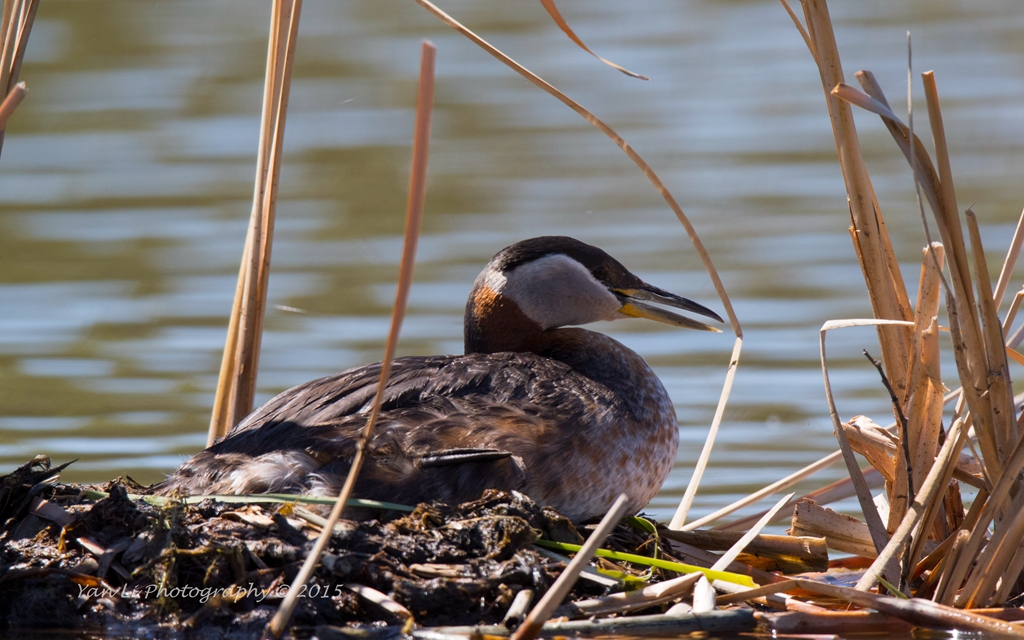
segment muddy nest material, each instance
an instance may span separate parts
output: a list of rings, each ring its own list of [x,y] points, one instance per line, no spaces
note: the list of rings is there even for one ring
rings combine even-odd
[[[316,516],[295,505],[226,504],[209,500],[193,505],[171,500],[159,506],[128,496],[144,490],[130,481],[116,480],[101,487],[109,496],[98,500],[87,499],[89,487],[53,483],[57,473],[43,457],[4,477],[0,489],[0,631],[62,627],[96,631],[138,628],[139,623],[159,628],[247,635],[257,633],[272,615],[320,530]],[[528,588],[541,595],[565,566],[531,545],[539,537],[577,544],[584,539],[567,519],[519,494],[489,492],[479,500],[457,506],[422,504],[409,514],[387,513],[372,521],[343,521],[336,529],[328,551],[304,593],[292,622],[298,629],[326,625],[402,626],[407,614],[357,595],[358,585],[371,588],[405,608],[420,626],[499,623],[518,591]],[[650,551],[648,534],[623,526],[608,543],[627,552]],[[601,595],[607,588],[581,580],[574,597]]]

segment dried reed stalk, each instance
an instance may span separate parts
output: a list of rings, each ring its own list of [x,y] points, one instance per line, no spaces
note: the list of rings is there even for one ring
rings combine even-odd
[[[1019,438],[1016,426],[1016,418],[1013,402],[1013,395],[1005,349],[1005,342],[995,300],[976,216],[970,207],[965,214],[967,219],[973,256],[975,260],[975,270],[978,292],[978,304],[981,320],[983,340],[987,357],[987,366],[985,370],[990,393],[993,418],[996,424],[1001,461]]]
[[[778,501],[750,530],[745,533],[712,565],[711,569],[719,571],[726,569],[739,555],[794,495],[795,494],[791,493]]]
[[[865,482],[861,471],[842,427],[832,392],[828,372],[826,352],[826,335],[829,330],[860,326],[894,325],[913,326],[911,322],[895,320],[873,319],[830,320],[822,326],[819,336],[820,357],[825,387],[825,393],[836,436],[843,454],[843,458],[855,488],[859,502],[877,552],[880,553],[888,541],[888,536],[874,503],[870,491]],[[894,563],[890,568],[894,571],[896,567]]]
[[[20,70],[40,0],[4,0],[3,13],[0,19],[0,96],[3,100],[0,110],[0,151],[3,145],[6,124],[11,114],[24,97],[26,89],[24,83],[19,83]]]
[[[984,421],[979,425],[978,432],[987,477],[997,476],[1001,460],[1005,459],[1007,443],[1000,444],[1000,440],[1013,437],[1005,432],[1013,430],[1005,419],[1000,422],[1003,435],[996,433],[987,377],[988,363],[981,341],[969,275],[970,271],[950,179],[944,182],[942,176],[950,176],[948,156],[940,160],[938,172],[934,169],[926,150],[914,135],[914,150],[910,149],[910,132],[891,111],[877,82],[869,72],[858,72],[858,78],[870,97],[844,85],[837,86],[833,93],[842,99],[880,115],[913,167],[918,182],[924,191],[935,215],[944,244],[955,247],[950,267],[952,284],[949,301],[947,305],[957,358],[958,371],[973,413],[980,414]],[[937,153],[946,154],[944,135],[933,73],[923,74],[928,98]],[[1006,282],[1003,276],[1009,272],[1019,250],[1019,242],[1024,239],[1015,234],[995,296],[1000,296]]]
[[[824,539],[820,537],[783,535],[758,534],[745,547],[746,552],[754,555],[773,558],[784,557],[798,557],[807,561],[827,560],[827,549]],[[665,538],[688,544],[706,550],[715,551],[728,549],[744,536],[741,532],[733,531],[702,530],[689,532],[666,529],[659,529],[659,535]]]
[[[704,574],[696,572],[644,587],[635,591],[614,593],[606,596],[574,602],[554,611],[555,615],[582,616],[608,615],[614,613],[621,613],[644,608],[678,599],[687,596],[692,592],[693,586]]]
[[[540,0],[542,4],[552,18],[562,31],[579,47],[604,63],[628,76],[643,80],[649,80],[649,78],[626,69],[594,53],[577,35],[567,23],[561,15],[553,0]]]
[[[958,563],[966,544],[970,537],[970,531],[962,529],[951,535],[952,542],[947,552],[930,577],[938,576],[934,593],[931,598],[935,602],[948,605],[952,603],[953,598],[956,594],[954,589],[950,589],[951,572],[944,569],[951,567]]]
[[[1004,472],[993,487],[967,543],[962,556],[958,562],[950,566],[950,587],[955,593],[964,578],[970,571],[970,576],[962,594],[956,601],[957,606],[962,606],[972,597],[977,585],[984,579],[983,573],[988,569],[988,558],[978,558],[978,552],[983,544],[989,542],[987,548],[994,553],[996,548],[988,539],[988,528],[996,517],[1008,510],[1012,513],[1014,508],[1019,513],[1024,511],[1024,492],[1018,493],[1014,503],[1023,502],[1011,506],[1007,503],[1017,482],[1017,477],[1024,469],[1024,438],[1018,442],[1005,466]]]
[[[957,206],[937,89],[933,72],[926,72],[922,74],[933,138],[941,192],[940,209],[936,213],[940,229],[945,229],[943,243],[949,253],[950,269],[953,291],[951,296],[953,304],[947,304],[947,311],[950,315],[950,326],[954,345],[962,355],[956,359],[967,403],[970,408],[986,468],[990,477],[998,477],[1004,460],[1008,454],[1010,428],[1004,424],[997,425],[993,413],[986,372],[988,367],[978,319],[975,310],[977,306],[971,284],[969,263]]]
[[[351,493],[365,457],[365,453],[380,414],[402,323],[406,311],[409,291],[411,287],[424,202],[434,88],[434,70],[436,49],[432,43],[424,41],[421,50],[421,59],[409,194],[407,203],[405,236],[396,296],[380,376],[369,417],[360,437],[348,475],[321,534],[312,550],[307,557],[280,607],[266,628],[264,636],[281,637],[296,605],[300,591],[315,569]]]
[[[848,104],[830,94],[833,88],[844,81],[840,60],[825,0],[801,0],[805,16],[805,23],[825,94],[849,201],[849,205],[856,241],[875,318],[906,321],[910,319],[909,303],[905,303],[906,293],[897,291],[898,270],[892,248],[884,231],[874,194],[863,160],[851,109]],[[906,396],[908,380],[906,368],[910,349],[910,331],[904,328],[878,326],[877,330],[882,350],[882,359],[891,384],[900,399]]]
[[[910,471],[909,486],[920,488],[931,468],[939,447],[943,406],[943,388],[941,378],[937,319],[940,297],[940,269],[944,259],[944,249],[940,243],[933,243],[932,247],[924,249],[912,340],[911,358],[907,368],[910,373],[909,393],[903,408],[904,415],[908,416],[906,434],[900,433],[901,442],[897,444],[898,450],[903,450],[902,437],[907,437],[912,458],[908,461],[905,456],[896,456],[896,473],[889,495],[890,510],[887,530],[893,532],[904,518],[912,498],[908,495],[908,467]]]
[[[860,591],[868,591],[874,587],[882,573],[903,549],[916,528],[924,522],[917,537],[920,543],[927,537],[928,523],[926,519],[930,513],[934,518],[933,507],[941,503],[938,498],[948,485],[959,457],[959,452],[963,447],[968,435],[968,430],[958,421],[952,425],[940,452],[922,483],[918,495],[890,539],[888,543],[855,587]],[[904,574],[915,564],[915,558],[911,557],[906,564]]]
[[[836,451],[780,480],[765,487],[712,513],[690,522],[677,530],[685,532],[692,532],[737,510],[780,491],[788,488],[812,475],[818,471],[828,467],[840,460],[842,455],[841,451]],[[752,521],[756,521],[766,511],[752,516]]]
[[[564,598],[575,583],[580,572],[593,558],[595,553],[622,518],[628,506],[628,497],[624,494],[620,494],[600,523],[570,563],[531,611],[522,624],[511,636],[512,640],[532,640],[536,638],[544,624]]]
[[[702,453],[687,488],[686,493],[670,524],[670,528],[679,528],[684,522],[710,455],[728,401],[742,349],[742,330],[724,286],[708,254],[694,228],[674,197],[654,171],[625,141],[618,133],[586,109],[553,86],[512,59],[427,0],[415,0],[425,9],[536,86],[544,90],[574,111],[606,135],[637,165],[663,198],[682,224],[702,261],[720,298],[736,337],[730,358],[723,387]]]
[[[1017,292],[1014,297],[1003,321],[1002,330],[1005,336],[1008,333],[1024,298],[1024,287],[1022,290]],[[1010,350],[1009,341],[1007,341],[1007,349]]]
[[[1015,229],[1014,235],[1009,247],[1000,272],[993,298],[997,308],[1001,306],[1003,301],[1004,295],[1021,250],[1022,244],[1024,244],[1024,211],[1022,211]]]
[[[23,100],[27,92],[26,83],[22,82],[15,85],[0,104],[0,132],[4,131],[10,117]]]
[[[18,82],[20,70],[40,0],[5,0],[3,14],[3,28],[0,40],[0,93],[5,97]]]
[[[1010,597],[1017,594],[1010,592],[1017,587],[1019,577],[1024,569],[1024,546],[1018,546],[1012,560],[1008,565],[1006,569],[1002,571],[999,580],[999,585],[995,594],[989,601],[991,607],[996,607],[1003,606]]]
[[[258,367],[267,289],[284,131],[302,0],[274,0],[272,9],[257,165],[252,211],[222,359],[206,446],[212,445],[252,410]]]
[[[804,579],[793,579],[749,590],[745,595],[750,598],[788,591],[798,588],[893,616],[919,626],[932,626],[983,631],[1000,636],[1024,638],[1024,628],[986,615],[956,609],[918,598],[906,599],[876,595],[841,586]]]
[[[785,506],[781,516],[777,516],[776,522],[785,517],[785,510],[794,506],[803,500],[808,499],[825,505],[857,495],[851,477],[847,476],[820,488],[794,498]],[[749,526],[766,512],[761,512],[721,525],[716,526],[713,530],[742,530]],[[862,478],[869,489],[884,486],[884,478],[878,470],[872,467],[862,470]],[[842,458],[842,452],[840,451],[835,454]]]

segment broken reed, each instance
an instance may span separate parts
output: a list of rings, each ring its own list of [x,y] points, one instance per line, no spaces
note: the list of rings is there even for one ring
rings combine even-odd
[[[207,442],[209,447],[252,411],[259,360],[266,301],[285,123],[302,0],[273,0],[253,203],[220,370]]]
[[[2,17],[0,15],[0,151],[2,149],[7,121],[25,96],[26,88],[25,83],[19,83],[20,72],[28,41],[40,0],[4,0]]]
[[[996,313],[1021,244],[1017,234],[993,292],[975,215],[967,210],[968,231],[965,235],[957,205],[935,76],[931,71],[922,74],[935,153],[934,162],[921,141],[892,112],[879,85],[868,71],[855,74],[864,92],[846,85],[825,0],[801,0],[807,31],[792,13],[818,66],[849,199],[852,243],[864,276],[875,317],[913,322],[912,326],[878,326],[884,369],[894,393],[894,416],[904,416],[891,451],[867,459],[886,476],[890,510],[885,536],[889,541],[879,553],[879,566],[889,557],[901,559],[903,580],[910,579],[929,537],[947,551],[929,559],[935,579],[925,582],[934,589],[936,602],[975,607],[1004,603],[1024,566],[1024,494],[1016,477],[1024,468],[1024,457],[1007,364],[1004,326]],[[924,249],[916,308],[912,309],[861,152],[851,107],[855,105],[879,114],[910,164],[915,179],[925,197],[942,241]],[[942,434],[943,390],[939,366],[938,311],[943,292],[962,395],[949,433]],[[978,518],[967,531],[958,486],[948,482],[956,471],[961,446],[970,427],[977,434],[982,475],[975,480],[982,487],[970,512]],[[873,567],[857,587],[863,591],[873,587],[882,567]],[[864,512],[869,523],[879,520],[869,499]],[[988,526],[994,522],[994,535],[982,551]],[[948,260],[948,281],[942,275],[943,257]],[[945,455],[936,461],[943,438]],[[964,235],[971,239],[970,253]]]
[[[409,191],[407,201],[404,242],[395,300],[379,378],[370,413],[357,444],[356,452],[344,483],[335,503],[313,548],[305,559],[285,598],[264,632],[264,637],[280,638],[285,631],[303,588],[314,572],[332,536],[334,529],[352,493],[382,408],[384,393],[388,383],[411,287],[424,205],[433,102],[436,49],[428,40],[421,45],[421,56]]]

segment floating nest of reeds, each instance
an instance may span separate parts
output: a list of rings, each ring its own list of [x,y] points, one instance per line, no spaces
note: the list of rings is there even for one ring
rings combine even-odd
[[[95,487],[57,483],[54,478],[65,465],[51,468],[48,458],[40,457],[2,478],[0,497],[0,632],[70,629],[80,633],[117,634],[148,627],[150,634],[171,631],[213,637],[258,635],[273,614],[320,531],[317,515],[296,504],[236,504],[205,500],[193,505],[181,500],[147,503],[144,487],[123,478]],[[565,566],[564,561],[534,544],[539,540],[582,544],[587,527],[580,529],[550,508],[542,508],[522,494],[492,491],[475,501],[459,505],[421,504],[409,513],[382,510],[376,518],[360,521],[342,520],[292,619],[293,634],[397,635],[417,627],[501,624],[518,592],[544,593]],[[658,571],[607,562],[617,577],[579,580],[569,599],[573,601],[603,595],[618,586],[659,579]],[[623,523],[605,543],[606,548],[637,554],[671,557],[667,543],[649,531]]]

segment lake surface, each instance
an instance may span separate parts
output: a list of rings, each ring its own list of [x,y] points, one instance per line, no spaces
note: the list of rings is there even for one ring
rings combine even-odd
[[[64,479],[100,482],[125,473],[142,482],[156,482],[203,446],[251,200],[270,3],[247,0],[184,2],[42,0],[21,76],[31,91],[10,124],[0,161],[0,474],[42,452],[59,462],[77,458]],[[642,174],[603,134],[410,2],[307,0],[303,11],[288,121],[258,402],[300,382],[381,358],[400,252],[420,39],[429,37],[438,47],[436,103],[427,203],[416,277],[399,354],[460,353],[463,304],[474,276],[497,250],[523,237],[564,233],[601,246],[649,282],[722,310],[713,288],[680,224]],[[744,351],[722,431],[693,513],[700,516],[835,449],[818,363],[818,329],[827,319],[870,316],[870,309],[847,231],[849,216],[817,70],[784,10],[772,1],[592,0],[560,3],[564,17],[597,53],[651,78],[643,83],[608,68],[569,42],[537,2],[445,1],[441,7],[604,119],[644,156],[676,196],[711,253],[745,330]],[[848,78],[859,68],[874,70],[898,113],[906,108],[906,30],[914,34],[914,69],[936,69],[959,200],[979,213],[991,270],[997,270],[1024,201],[1024,11],[1019,2],[879,2],[832,2],[833,19]],[[676,402],[683,437],[677,467],[649,511],[668,519],[685,489],[719,396],[733,339],[631,320],[597,326],[648,358]],[[858,124],[875,187],[913,297],[925,240],[907,167],[878,118],[858,113]],[[860,349],[879,353],[873,329],[851,329],[830,336],[832,381],[843,418],[863,413],[886,425],[892,419],[887,397]],[[837,466],[800,485],[806,491],[846,474]],[[926,129],[923,94],[917,85],[918,129]],[[947,363],[947,386],[958,384]],[[1009,292],[1023,281],[1019,267]]]

